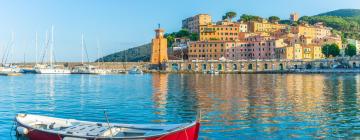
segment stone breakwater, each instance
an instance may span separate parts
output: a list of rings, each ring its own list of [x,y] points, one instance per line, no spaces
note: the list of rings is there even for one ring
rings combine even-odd
[[[99,68],[104,69],[115,71],[115,73],[123,71],[127,71],[134,67],[137,67],[145,72],[152,73],[156,72],[167,73],[207,73],[211,72],[222,73],[231,73],[235,74],[242,73],[325,73],[354,72],[359,73],[360,67],[360,58],[347,59],[341,58],[343,59],[326,59],[310,61],[296,60],[248,60],[226,61],[220,61],[214,60],[202,61],[204,60],[193,61],[171,60],[164,63],[162,70],[150,70],[151,66],[150,62],[109,62],[95,63],[96,62],[86,63]],[[82,64],[77,62],[61,62],[56,64],[70,69]],[[22,68],[31,68],[36,64],[30,63],[25,64],[16,64]]]

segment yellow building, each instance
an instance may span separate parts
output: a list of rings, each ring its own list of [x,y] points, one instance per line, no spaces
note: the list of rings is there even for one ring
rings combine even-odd
[[[247,32],[247,24],[240,23],[226,22],[218,22],[218,24],[212,24],[204,25],[200,26],[200,34],[199,32],[200,37],[200,41],[214,40],[231,41],[235,40],[239,40],[240,34],[241,33]]]
[[[199,33],[199,27],[203,25],[211,24],[212,20],[212,17],[210,15],[206,14],[199,14],[197,15],[196,15],[192,17],[187,18],[182,21],[182,28],[185,29],[186,29],[193,33]]]
[[[300,36],[304,36],[310,38],[316,38],[317,30],[317,28],[313,26],[308,26],[310,25],[302,24],[304,25],[294,26],[292,27],[291,30],[292,33],[297,35]]]
[[[249,32],[260,32],[273,33],[278,32],[282,30],[287,29],[288,25],[283,24],[271,23],[265,20],[261,21],[263,22],[253,21],[249,22],[248,24],[248,28]]]
[[[162,63],[163,62],[168,61],[167,46],[167,40],[168,39],[164,38],[164,30],[160,28],[159,28],[155,30],[156,34],[155,38],[153,39],[152,40],[152,47],[151,60],[151,64],[156,65],[158,65]]]
[[[319,59],[323,58],[322,49],[322,47],[317,45],[305,45],[307,46],[303,46],[303,59],[311,59],[309,60]]]
[[[279,59],[298,60],[310,60],[319,59],[323,58],[323,55],[321,51],[321,46],[315,45],[309,45],[293,44],[295,45],[289,46],[276,48],[276,57]]]

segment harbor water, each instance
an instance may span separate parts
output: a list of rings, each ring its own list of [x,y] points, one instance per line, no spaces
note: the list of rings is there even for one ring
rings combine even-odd
[[[206,140],[219,139],[322,139],[347,139],[360,138],[360,74],[244,74],[240,75],[232,74],[215,75],[199,74],[145,74],[141,75],[25,75],[17,77],[0,77],[0,140],[16,139],[13,129],[14,118],[17,113],[27,113],[91,121],[105,122],[104,111],[108,114],[110,123],[152,123],[161,124],[190,122],[196,119],[197,114],[201,112],[201,122],[200,139]]]

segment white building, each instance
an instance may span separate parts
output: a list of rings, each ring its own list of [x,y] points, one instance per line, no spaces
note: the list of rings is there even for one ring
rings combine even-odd
[[[351,39],[347,39],[348,44],[352,44],[352,45],[356,46],[356,47],[357,52],[356,50],[357,53],[355,54],[360,55],[360,41],[359,40]]]

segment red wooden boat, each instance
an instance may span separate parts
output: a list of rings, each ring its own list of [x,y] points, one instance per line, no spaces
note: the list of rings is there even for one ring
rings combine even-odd
[[[197,140],[199,131],[200,123],[197,121],[191,123],[175,124],[164,125],[156,124],[128,124],[106,123],[90,122],[86,121],[82,121],[71,119],[65,119],[43,116],[38,115],[22,114],[18,114],[16,117],[16,121],[17,125],[16,129],[17,135],[25,136],[31,140]]]

